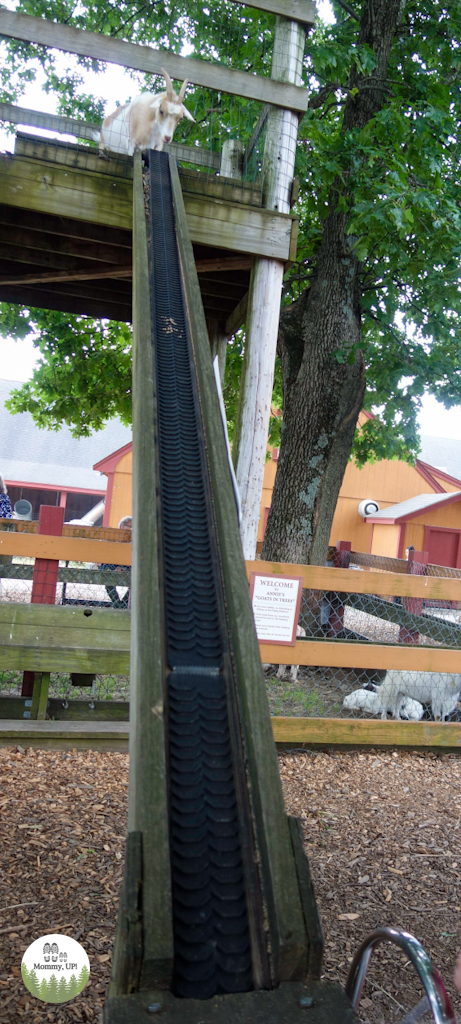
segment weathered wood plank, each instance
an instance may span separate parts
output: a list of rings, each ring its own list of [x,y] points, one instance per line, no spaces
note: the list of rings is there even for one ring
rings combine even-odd
[[[239,182],[234,179],[221,176],[204,175],[202,172],[179,168],[179,173],[183,194],[194,194],[205,195],[235,203],[240,203],[260,207],[262,202],[262,187],[260,182],[255,183],[249,182]]]
[[[106,318],[129,323],[131,319],[131,304],[124,301],[118,302],[102,294],[98,298],[54,290],[57,286],[50,286],[50,290],[46,290],[42,287],[26,286],[5,286],[0,289],[1,301],[23,304],[29,308],[35,307],[93,317],[97,319]]]
[[[133,567],[130,710],[131,731],[128,829],[142,832],[144,869],[143,880],[143,919],[144,941],[141,988],[159,984],[166,989],[170,985],[173,966],[173,945],[167,784],[166,779],[162,649],[162,639],[156,626],[160,619],[160,604],[156,502],[156,470],[154,426],[154,376],[150,306],[150,284],[141,161],[139,153],[134,163],[133,220]],[[113,971],[111,990],[124,991],[123,968],[115,956],[114,961],[120,968]]]
[[[49,647],[39,646],[31,646],[17,647],[0,643],[0,660],[3,670],[11,670],[41,672],[77,672],[122,675],[129,675],[130,661],[129,650],[81,649],[61,647],[51,643]]]
[[[255,561],[246,561],[247,577],[249,581],[251,572],[266,573],[278,573],[284,575],[303,576],[303,588],[339,592],[373,594],[389,596],[419,597],[428,600],[440,600],[461,601],[461,579],[452,579],[416,576],[404,574],[377,572],[358,572],[354,570],[286,563]]]
[[[96,265],[91,269],[69,271],[65,270],[49,272],[41,272],[5,278],[0,277],[0,287],[9,285],[20,286],[67,283],[69,282],[111,279],[115,280],[127,278],[131,280],[132,272],[132,267],[112,267],[98,270]]]
[[[109,650],[126,654],[127,649],[126,644],[130,637],[129,631],[101,630],[90,630],[83,627],[79,629],[40,624],[35,626],[12,623],[10,630],[10,636],[2,646],[6,651],[10,648],[32,649],[39,648],[65,648],[72,647],[78,650],[91,652],[96,649]]]
[[[114,176],[131,179],[133,175],[133,165],[131,157],[111,153],[103,158],[99,155],[99,148],[79,145],[54,139],[50,139],[19,132],[16,136],[14,151],[15,156],[20,156],[33,160],[45,161],[51,164],[63,165],[69,168],[78,169],[90,172],[95,172],[104,176]]]
[[[106,563],[110,564],[131,565],[132,556],[130,544],[106,541],[88,540],[83,538],[55,537],[49,537],[45,535],[17,534],[6,531],[0,531],[0,553],[25,557],[36,557],[66,561]]]
[[[55,165],[3,153],[0,157],[0,173],[2,180],[2,202],[11,206],[29,209],[42,213],[47,213],[129,230],[132,224],[132,183],[123,177],[113,177]]]
[[[225,324],[225,334],[229,337],[242,326],[246,319],[247,314],[249,293],[247,292],[240,301],[239,303],[228,318]]]
[[[5,154],[0,156],[0,173],[2,177],[2,201],[7,204],[45,214],[56,215],[123,229],[132,229],[132,182],[126,178],[106,176],[98,173]],[[253,255],[270,256],[282,261],[289,259],[293,220],[290,215],[279,214],[252,206],[186,193],[184,199],[190,236],[193,242]],[[204,188],[208,176],[204,175]]]
[[[391,747],[395,748],[460,750],[461,744],[461,725],[456,723],[414,722],[369,720],[273,717],[271,721],[274,740],[281,745],[289,743],[304,744],[308,747]],[[4,719],[0,721],[0,746],[10,746],[17,744],[45,749],[99,749],[128,751],[129,724],[124,722],[64,721],[33,722]]]
[[[276,214],[262,209],[228,203],[218,199],[204,198],[185,193],[184,200],[189,231],[192,242],[231,250],[272,257],[285,262],[289,256],[292,225],[292,218],[288,215]]]
[[[90,749],[128,752],[129,724],[114,722],[55,722],[51,721],[41,722],[1,720],[0,725],[0,746],[24,745],[42,749]]]
[[[132,178],[132,157],[118,157],[113,154],[101,161],[97,149],[51,140],[44,140],[40,137],[18,134],[15,144],[15,153],[35,157],[43,156],[56,162],[96,170],[100,173],[119,173]],[[100,126],[57,115],[41,113],[12,105],[0,103],[0,120],[4,119],[14,123],[39,127],[94,140],[93,132],[99,132]],[[171,143],[165,147],[176,159],[193,164],[218,170],[220,166],[220,155],[207,149],[190,145]]]
[[[33,628],[54,627],[70,631],[69,635],[73,635],[71,630],[85,628],[90,639],[93,632],[108,635],[112,632],[127,635],[127,647],[129,647],[130,612],[126,610],[104,609],[90,609],[67,607],[56,605],[29,604],[0,602],[0,626],[8,630],[22,626],[29,626]],[[2,642],[4,637],[2,633]]]
[[[350,719],[292,718],[273,717],[272,724],[274,738],[277,743],[304,743],[309,746],[350,746],[430,748],[459,749],[461,745],[461,723],[415,722]]]
[[[161,74],[161,69],[166,66],[171,77],[177,80],[187,79],[194,84],[305,113],[307,109],[308,94],[306,89],[278,82],[245,72],[196,59],[178,56],[172,52],[134,44],[43,19],[16,13],[2,9],[0,13],[0,34],[10,37],[24,40],[135,69],[151,74]]]
[[[88,278],[97,277],[100,271],[106,276],[118,277],[117,270],[120,270],[121,276],[127,276],[128,267],[131,276],[131,253],[128,254],[128,258],[124,266],[120,261],[116,263],[107,263],[90,258],[71,256],[59,250],[56,244],[49,250],[37,247],[22,245],[11,238],[11,232],[8,232],[10,239],[0,238],[3,253],[9,265],[9,275],[11,275],[12,264],[15,264],[15,272],[18,276],[23,270],[22,264],[33,264],[36,278],[40,274],[38,267],[43,268],[42,274],[47,267],[48,272],[54,271],[53,278],[57,281],[65,270],[69,275],[76,273],[81,277],[81,273],[86,271]]]
[[[407,670],[457,673],[461,673],[461,651],[447,648],[409,645],[392,646],[339,641],[299,641],[292,647],[263,643],[259,644],[262,663],[294,665],[292,664],[330,667]]]

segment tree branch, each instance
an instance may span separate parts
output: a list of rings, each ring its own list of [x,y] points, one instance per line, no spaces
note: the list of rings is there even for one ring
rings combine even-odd
[[[357,21],[360,21],[360,17],[350,6],[345,0],[337,0],[337,2],[341,8],[345,10],[351,17]]]

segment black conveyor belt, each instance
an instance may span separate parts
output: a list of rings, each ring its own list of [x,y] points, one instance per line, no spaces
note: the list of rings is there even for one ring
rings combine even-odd
[[[154,340],[160,492],[161,545],[166,643],[169,744],[171,839],[175,957],[174,994],[203,1000],[217,993],[245,991],[252,987],[252,970],[247,908],[228,714],[226,667],[227,636],[208,473],[194,363],[181,280],[168,157],[166,153],[150,152],[150,202]]]

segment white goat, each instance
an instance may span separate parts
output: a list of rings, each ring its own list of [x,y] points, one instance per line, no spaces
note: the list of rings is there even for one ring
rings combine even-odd
[[[290,668],[290,678],[292,682],[296,682],[299,669],[299,665],[292,665]],[[276,674],[276,678],[282,679],[286,672],[287,666],[284,664],[280,664]],[[298,624],[296,631],[296,637],[305,637],[306,633],[305,629]]]
[[[162,68],[166,83],[166,91],[156,95],[144,93],[134,99],[129,103],[119,107],[111,114],[104,119],[100,132],[99,145],[100,155],[104,154],[106,150],[131,156],[135,151],[149,149],[161,151],[165,143],[170,143],[178,123],[184,116],[193,123],[195,119],[182,103],[188,83],[183,81],[179,94],[174,93],[170,75]]]
[[[461,675],[444,673],[389,670],[379,688],[379,695],[383,704],[382,718],[385,719],[389,710],[395,719],[401,719],[402,705],[404,700],[408,696],[424,704],[431,704],[433,719],[444,721],[449,714],[455,710],[461,690]]]
[[[380,693],[379,686],[377,690],[361,689],[356,690],[344,697],[342,708],[348,709],[362,710],[371,714],[382,714],[384,708]],[[401,718],[417,721],[421,720],[424,711],[423,706],[420,702],[409,697],[404,697],[400,709]]]

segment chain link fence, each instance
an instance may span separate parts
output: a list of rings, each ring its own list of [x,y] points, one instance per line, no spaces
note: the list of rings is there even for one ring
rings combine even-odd
[[[443,651],[460,650],[459,673],[461,673],[461,602],[439,599],[304,590],[299,620],[299,639],[338,641],[337,662],[345,652],[345,666],[307,666],[265,665],[265,673],[271,713],[277,716],[379,718],[393,717],[411,720],[428,720],[461,721],[461,674],[447,671]],[[351,553],[344,566],[361,572],[406,573],[461,580],[461,570],[361,553]],[[436,659],[441,671],[417,669],[387,670],[382,667],[382,644],[404,649],[440,648],[440,658]],[[357,644],[376,647],[374,668],[351,667],[351,653]],[[328,565],[333,566],[333,550],[331,550]],[[373,665],[373,654],[367,663]],[[431,655],[431,668],[435,664]]]
[[[83,686],[77,685],[70,673],[51,673],[48,698],[61,702],[65,711],[70,700],[86,701],[90,706],[101,701],[124,702],[129,701],[129,677],[125,675],[109,675],[97,674],[91,682],[92,677],[88,676],[88,685]],[[23,675],[22,671],[0,669],[0,697],[21,697]],[[77,674],[74,679],[82,679]]]
[[[460,651],[459,665],[461,669],[461,602],[443,600],[304,589],[299,620],[299,640],[320,641],[314,650],[323,654],[322,641],[334,641],[335,665],[286,666],[282,664],[264,666],[271,713],[278,716],[379,718],[389,716],[405,719],[460,721],[461,674],[446,670],[459,667],[451,652]],[[131,574],[128,566],[87,565],[60,561],[57,573],[55,604],[126,610],[129,604]],[[126,676],[98,675],[82,687],[69,673],[52,673],[48,697],[61,701],[128,701],[130,680]],[[15,556],[0,566],[2,602],[18,604],[31,602],[34,563],[32,559]],[[406,669],[388,671],[381,666],[386,645],[407,651],[428,649],[428,662],[436,671]],[[401,573],[407,571],[407,561],[352,553],[349,567],[357,570],[358,592],[362,572]],[[0,671],[0,696],[17,696],[21,694],[22,672]],[[461,578],[460,570],[412,563],[411,572],[417,575],[440,576],[447,578]],[[353,651],[369,647],[371,655],[364,660],[369,667],[360,667],[363,657],[357,659],[357,667],[353,667]],[[434,662],[434,648],[441,652]],[[281,647],[280,658],[288,649]]]

